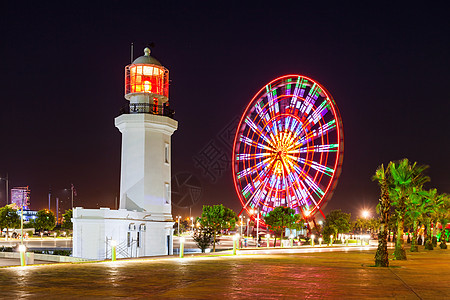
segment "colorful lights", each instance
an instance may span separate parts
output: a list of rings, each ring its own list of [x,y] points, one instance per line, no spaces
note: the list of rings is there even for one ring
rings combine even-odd
[[[242,204],[248,210],[259,207],[265,215],[276,206],[289,206],[305,217],[314,216],[330,197],[340,171],[343,147],[342,128],[339,113],[330,94],[319,84],[313,80],[299,75],[289,75],[275,79],[258,92],[247,107],[237,129],[233,150],[233,170],[235,186]]]

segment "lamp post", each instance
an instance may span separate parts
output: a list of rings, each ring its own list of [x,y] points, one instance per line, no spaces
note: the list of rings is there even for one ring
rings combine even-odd
[[[72,183],[71,186],[71,200],[72,212],[74,207],[73,203],[74,191],[74,187]]]
[[[258,207],[256,212],[257,214],[257,232],[256,239],[257,237],[257,242],[259,242],[259,222],[260,208]]]
[[[23,246],[23,220],[24,222],[23,217],[23,213],[24,197],[24,192],[26,191],[22,190],[22,197],[21,214],[21,246]]]
[[[364,219],[368,219],[366,218],[370,217],[370,212],[366,209],[365,208],[362,212],[362,216]],[[361,233],[362,235],[363,233],[363,229],[364,229],[366,228],[362,228]],[[365,222],[364,225],[366,225]]]
[[[240,217],[239,215],[240,221],[240,234],[242,237],[242,231],[243,219],[242,221],[243,217],[242,214]]]
[[[178,222],[177,220],[178,226],[178,230],[177,233],[178,231],[178,236],[180,236],[180,220],[181,216],[177,216]]]
[[[6,185],[6,205],[8,205],[9,195],[9,179],[8,174],[7,172],[6,177],[2,178],[0,178],[0,180],[4,180]]]
[[[194,226],[193,219],[195,218],[191,217],[190,216],[191,224],[192,232],[194,230]]]

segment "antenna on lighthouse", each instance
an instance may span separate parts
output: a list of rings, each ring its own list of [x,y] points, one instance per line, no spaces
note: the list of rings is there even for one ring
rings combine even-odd
[[[133,48],[134,46],[132,42],[131,45],[131,58],[130,63],[133,63]]]

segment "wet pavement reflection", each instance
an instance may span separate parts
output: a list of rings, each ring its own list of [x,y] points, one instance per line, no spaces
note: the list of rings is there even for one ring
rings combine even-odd
[[[398,296],[407,298],[415,296],[408,287],[389,269],[375,268],[370,266],[373,262],[373,251],[359,251],[343,253],[304,253],[288,254],[193,257],[162,259],[152,259],[110,262],[48,265],[8,268],[0,269],[0,288],[2,297],[23,298],[76,298],[91,299],[99,297],[113,298],[124,297],[135,299],[143,298],[176,299],[184,298],[198,299],[293,298],[372,298]]]

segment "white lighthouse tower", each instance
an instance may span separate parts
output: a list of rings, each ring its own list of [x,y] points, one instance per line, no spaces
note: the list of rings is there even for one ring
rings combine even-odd
[[[171,136],[177,128],[178,122],[173,119],[173,112],[169,107],[168,99],[169,81],[169,72],[161,63],[150,55],[150,49],[146,48],[143,55],[125,67],[125,97],[130,103],[126,111],[115,119],[115,125],[122,134],[120,201],[119,210],[112,210],[108,208],[92,209],[75,208],[73,220],[74,227],[73,256],[94,259],[106,259],[111,257],[111,245],[117,245],[117,257],[134,257],[172,254],[173,221],[171,211]]]

